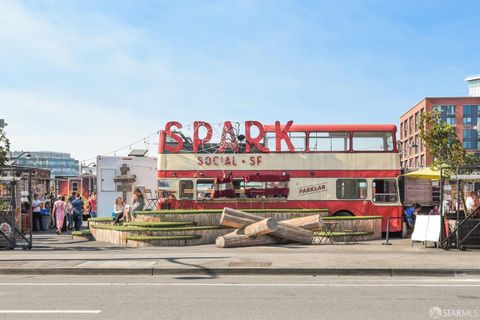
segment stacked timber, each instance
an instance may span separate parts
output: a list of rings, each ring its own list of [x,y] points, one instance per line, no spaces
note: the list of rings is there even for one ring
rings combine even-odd
[[[217,247],[222,248],[278,244],[287,241],[305,244],[312,244],[313,238],[313,232],[310,230],[316,230],[320,228],[321,219],[320,214],[299,218],[281,221],[271,218],[265,219],[242,211],[229,208],[224,208],[220,223],[225,226],[237,228],[235,231],[217,238],[216,243]]]

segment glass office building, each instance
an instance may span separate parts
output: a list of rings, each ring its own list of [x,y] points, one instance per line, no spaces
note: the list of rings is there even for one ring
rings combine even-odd
[[[15,164],[19,166],[23,166],[50,169],[52,177],[59,176],[79,176],[79,161],[71,157],[69,153],[52,152],[48,151],[34,152],[28,152],[16,151],[12,153],[12,158]],[[25,157],[27,153],[31,156],[29,158]]]

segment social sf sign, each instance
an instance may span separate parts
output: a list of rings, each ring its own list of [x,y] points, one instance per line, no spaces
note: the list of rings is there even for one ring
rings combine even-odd
[[[167,123],[164,130],[160,132],[160,138],[159,149],[160,153],[166,152],[171,153],[178,153],[184,148],[184,142],[181,136],[173,130],[181,130],[183,126],[180,122],[172,121]],[[258,121],[245,121],[245,153],[251,153],[254,149],[255,152],[268,153],[271,151],[268,147],[261,144],[266,132],[264,125]],[[193,142],[192,153],[198,153],[200,145],[209,143],[213,136],[213,129],[212,125],[204,121],[195,121],[192,139]],[[218,149],[215,153],[222,153],[228,148],[238,153],[238,148],[237,137],[231,121],[225,121],[223,125],[222,133]],[[282,126],[279,121],[276,121],[274,129],[275,135],[275,151],[280,152],[282,141],[284,141],[290,152],[294,152],[294,147],[288,135],[288,133],[294,121],[288,121],[286,125]],[[228,160],[232,165],[232,159],[216,157],[211,157],[210,161],[220,164],[220,160],[224,162],[223,164],[228,165]],[[176,145],[165,144],[166,138],[176,142]],[[206,132],[205,136],[201,137],[199,132],[203,127]],[[255,158],[251,158],[247,161],[259,161]],[[255,136],[253,133],[254,128],[257,133]]]

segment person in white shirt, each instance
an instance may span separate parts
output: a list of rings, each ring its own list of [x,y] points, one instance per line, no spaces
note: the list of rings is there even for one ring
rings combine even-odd
[[[34,231],[41,231],[41,209],[42,201],[38,199],[38,194],[34,194],[32,202],[32,212],[33,216],[32,216]]]
[[[470,196],[467,198],[465,203],[467,211],[470,213],[471,212],[475,209],[475,202],[476,198],[475,196],[475,192],[471,191],[473,192],[470,192]]]

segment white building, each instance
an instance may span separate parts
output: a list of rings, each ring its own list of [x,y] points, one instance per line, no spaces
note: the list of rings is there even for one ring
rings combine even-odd
[[[466,78],[465,77],[465,81],[468,83],[469,91],[469,96],[474,97],[480,97],[480,75],[476,75],[474,76],[470,76]]]

